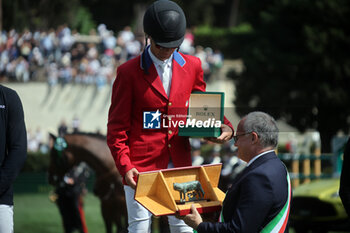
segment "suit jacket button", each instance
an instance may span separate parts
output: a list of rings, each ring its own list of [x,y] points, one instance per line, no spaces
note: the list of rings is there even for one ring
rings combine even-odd
[[[169,130],[168,133],[171,134],[172,134],[172,130]]]
[[[171,148],[171,144],[168,144],[168,147]]]
[[[168,106],[172,106],[172,102],[170,102],[169,101]]]

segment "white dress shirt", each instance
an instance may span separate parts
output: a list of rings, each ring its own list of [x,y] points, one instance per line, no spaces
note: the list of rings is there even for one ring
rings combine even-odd
[[[170,92],[172,76],[172,61],[173,55],[172,55],[166,60],[162,61],[157,58],[156,57],[151,51],[149,46],[149,51],[148,51],[153,62],[156,68],[158,74],[162,82],[165,92],[169,97]]]
[[[250,165],[257,159],[263,155],[274,151],[275,150],[270,150],[265,152],[264,152],[258,155],[253,158],[247,163],[247,167]]]

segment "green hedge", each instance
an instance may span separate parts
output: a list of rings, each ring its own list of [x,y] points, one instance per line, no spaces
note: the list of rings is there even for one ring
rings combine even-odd
[[[54,188],[48,184],[48,174],[49,158],[49,154],[37,152],[38,153],[28,152],[27,159],[19,175],[16,179],[14,185],[14,189],[15,193],[37,193],[48,192]],[[94,172],[92,170],[86,184],[89,191],[92,191],[95,178]]]
[[[35,153],[31,152],[28,152],[26,161],[22,170],[22,172],[46,172],[48,168],[49,162],[49,154],[44,154],[39,152]]]
[[[195,40],[195,45],[200,45],[204,47],[210,47],[215,50],[216,49],[220,49],[226,59],[230,59],[241,58],[243,53],[244,53],[245,47],[249,42],[253,36],[253,30],[250,24],[242,24],[233,28],[214,28],[206,26],[197,27],[194,32]]]

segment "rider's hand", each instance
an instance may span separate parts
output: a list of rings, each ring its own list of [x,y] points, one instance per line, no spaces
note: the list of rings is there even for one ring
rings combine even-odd
[[[134,179],[134,177],[137,177],[139,173],[137,169],[135,168],[133,168],[129,170],[125,175],[125,179],[126,183],[132,188],[135,189],[136,187],[136,183]]]

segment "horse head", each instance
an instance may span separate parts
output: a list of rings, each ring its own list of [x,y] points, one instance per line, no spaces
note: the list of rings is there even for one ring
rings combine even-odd
[[[69,169],[73,167],[74,163],[74,159],[72,153],[67,149],[68,145],[64,137],[56,137],[55,135],[51,134],[50,135],[50,157],[48,173],[49,173],[49,183],[53,185],[56,185],[69,170]]]

